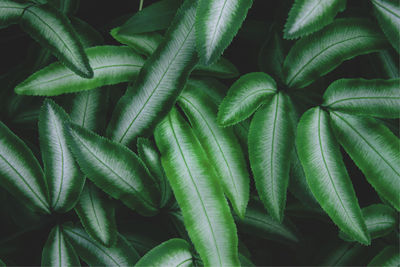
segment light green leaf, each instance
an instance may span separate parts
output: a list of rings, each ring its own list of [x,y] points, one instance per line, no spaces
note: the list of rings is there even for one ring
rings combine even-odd
[[[385,126],[372,118],[355,116],[337,112],[331,112],[331,118],[334,126],[335,134],[340,143],[356,164],[364,174],[368,181],[381,196],[382,196],[399,211],[400,209],[400,153],[399,149],[400,145],[400,140]]]
[[[21,16],[26,8],[32,5],[32,3],[26,2],[19,2],[11,0],[1,0],[0,3],[0,28],[4,28],[12,24],[18,23]]]
[[[249,175],[242,150],[234,133],[232,128],[222,128],[218,126],[216,118],[217,116],[217,107],[214,103],[210,103],[208,95],[200,90],[196,87],[187,87],[178,99],[178,103],[188,118],[195,133],[203,147],[211,163],[216,171],[218,180],[221,184],[225,194],[232,204],[235,211],[240,217],[244,216],[249,197]]]
[[[45,99],[39,115],[39,124],[38,122],[40,145],[44,166],[44,170],[49,192],[51,207],[56,212],[64,213],[72,209],[78,200],[84,184],[85,180],[79,169],[67,144],[65,133],[64,122],[69,121],[69,117],[64,110],[50,99]]]
[[[87,56],[80,41],[75,31],[67,17],[61,12],[49,4],[43,5],[31,6],[25,9],[19,21],[21,28],[44,47],[48,49],[68,68],[83,78],[93,78],[93,70],[89,64]]]
[[[136,77],[144,63],[144,59],[128,47],[108,46],[97,46],[85,50],[88,56],[89,60],[94,72],[93,79],[86,79],[77,75],[65,67],[59,62],[54,63],[44,68],[33,74],[24,81],[16,86],[15,91],[17,94],[28,95],[43,95],[50,96],[82,91],[92,89],[106,85],[116,84],[130,81]]]
[[[286,23],[284,29],[284,39],[293,39],[301,37],[312,33],[317,31],[321,29],[333,21],[337,13],[344,10],[346,6],[346,0],[326,0],[322,1],[318,0],[295,0],[295,1],[291,9]]]
[[[241,76],[231,87],[219,107],[218,118],[218,123],[222,126],[228,126],[233,125],[249,117],[271,96],[276,93],[277,87],[275,81],[267,74],[259,72],[254,72]]]
[[[140,158],[126,147],[96,134],[75,124],[67,124],[67,140],[78,163],[85,175],[100,188],[112,197],[121,200],[127,207],[137,210],[141,215],[150,216],[158,213],[158,190],[150,173]]]
[[[277,93],[271,100],[257,111],[251,122],[248,139],[249,141],[249,155],[250,163],[256,185],[256,188],[262,202],[270,215],[277,221],[281,222],[283,218],[283,213],[286,203],[286,196],[289,179],[290,163],[290,158],[294,142],[294,130],[291,119],[288,115],[293,108],[288,96],[282,93]]]
[[[384,118],[400,118],[400,93],[399,89],[400,85],[400,79],[383,80],[381,79],[368,80],[362,79],[341,79],[332,83],[327,89],[323,97],[323,105],[329,109],[335,111],[345,112],[350,114],[365,115]]]
[[[190,250],[189,244],[183,239],[174,238],[162,243],[147,253],[139,260],[135,266],[141,266],[145,267],[152,266],[167,266],[174,267],[193,266],[193,262],[192,257]]]
[[[118,238],[116,244],[108,248],[96,242],[90,238],[82,228],[69,226],[63,226],[63,232],[70,242],[81,259],[82,258],[89,266],[133,266],[138,261],[139,257],[138,253],[134,249],[122,235],[118,234]]]
[[[387,46],[386,38],[382,35],[376,25],[366,19],[352,18],[338,19],[320,31],[305,37],[296,42],[285,59],[283,69],[285,81],[289,87],[302,88],[310,84],[320,77],[328,73],[337,67],[344,61],[355,57],[356,56],[380,50]]]
[[[24,142],[13,133],[7,126],[0,122],[0,178],[1,186],[3,187],[33,210],[50,214],[50,205],[48,201],[47,188],[44,177],[44,174],[37,160],[30,149],[26,146]]]
[[[369,266],[390,267],[395,266],[399,266],[400,264],[400,256],[398,247],[392,246],[386,246],[380,253],[376,255],[368,265]]]
[[[370,233],[371,239],[379,238],[387,235],[396,229],[397,223],[398,224],[396,211],[388,206],[381,204],[374,204],[369,206],[362,209],[362,211],[366,224],[368,232]],[[342,232],[340,232],[339,236],[346,241],[354,241]]]
[[[248,10],[251,7],[253,0],[199,0],[196,15],[196,41],[197,49],[201,62],[207,65],[214,63],[219,58],[223,52],[229,45],[234,37],[237,33],[246,17]]]
[[[199,141],[188,124],[178,113],[177,109],[172,109],[168,116],[157,126],[155,133],[156,142],[162,156],[162,163],[168,179],[170,183],[177,201],[182,211],[185,225],[189,235],[196,249],[199,253],[203,261],[205,266],[234,266],[239,265],[238,254],[238,240],[236,232],[236,228],[227,202],[224,197],[222,189],[217,181],[217,178]]]
[[[296,145],[298,154],[306,175],[308,184],[316,199],[332,220],[341,230],[362,244],[370,244],[370,239],[352,184],[342,159],[342,156],[339,149],[339,145],[334,136],[329,123],[329,115],[319,107],[311,109],[304,113],[298,125],[298,130],[296,140]]]
[[[180,93],[184,88],[189,75],[196,64],[198,60],[195,51],[195,36],[194,25],[196,5],[196,0],[186,0],[178,12],[167,33],[164,41],[159,45],[157,49],[146,62],[134,84],[128,87],[127,91],[118,103],[113,113],[111,121],[108,127],[108,135],[114,140],[123,144],[130,144],[136,137],[150,135],[156,126],[164,117],[173,106]]]
[[[71,245],[65,238],[60,226],[57,225],[52,229],[46,242],[43,249],[42,256],[42,263],[41,261],[42,266],[56,266],[60,267],[67,266],[80,266],[80,262],[76,253],[74,249]]]
[[[377,19],[382,30],[392,45],[399,54],[400,52],[400,35],[399,31],[400,27],[400,8],[399,3],[395,0],[371,0],[373,7],[375,15]]]

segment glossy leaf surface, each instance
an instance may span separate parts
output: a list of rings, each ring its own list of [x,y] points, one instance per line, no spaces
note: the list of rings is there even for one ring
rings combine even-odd
[[[31,5],[30,3],[26,3],[9,0],[1,0],[0,3],[0,27],[6,27],[12,24],[18,23],[20,18],[23,13],[25,9]]]

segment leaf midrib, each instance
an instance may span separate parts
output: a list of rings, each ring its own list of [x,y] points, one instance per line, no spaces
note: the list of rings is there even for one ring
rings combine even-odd
[[[271,192],[272,198],[274,203],[277,203],[276,198],[276,196],[274,188],[274,178],[273,174],[274,170],[274,165],[273,163],[275,158],[274,155],[274,147],[275,141],[274,143],[275,138],[276,126],[278,114],[279,98],[279,94],[280,96],[279,92],[276,96],[276,105],[274,115],[273,113],[274,119],[272,133],[271,147],[270,160],[270,164],[271,184]],[[279,208],[279,202],[278,204],[278,210]]]
[[[389,99],[393,100],[396,99],[400,99],[400,97],[390,96],[384,97],[386,96],[379,96],[375,97],[351,97],[340,99],[337,100],[331,103],[325,105],[331,107],[336,104],[342,102],[354,100],[362,100],[367,99],[365,100],[372,99],[370,100]]]
[[[385,6],[378,2],[374,0],[371,0],[374,4],[378,6],[382,9],[384,10],[388,13],[390,13],[390,14],[398,19],[400,19],[399,15],[393,12]]]

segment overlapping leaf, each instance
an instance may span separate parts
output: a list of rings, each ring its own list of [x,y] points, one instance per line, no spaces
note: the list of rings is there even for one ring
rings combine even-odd
[[[400,264],[400,253],[399,255],[398,250],[399,249],[394,246],[387,246],[377,255],[376,255],[368,265],[369,266],[389,267],[392,266],[399,266]]]
[[[19,20],[25,9],[32,5],[32,3],[25,2],[20,2],[9,0],[1,0],[0,3],[0,28],[9,26],[10,24],[14,24],[19,22]]]

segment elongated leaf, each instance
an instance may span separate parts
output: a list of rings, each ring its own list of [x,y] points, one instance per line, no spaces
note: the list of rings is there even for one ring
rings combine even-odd
[[[218,123],[222,126],[228,126],[233,125],[247,118],[251,115],[272,95],[276,92],[277,88],[275,81],[267,74],[259,72],[245,74],[237,80],[230,88],[227,95],[223,100],[219,107],[218,118]]]
[[[157,145],[161,152],[163,166],[183,215],[186,228],[191,239],[206,266],[234,266],[239,265],[237,248],[238,244],[235,224],[229,210],[228,204],[224,197],[222,189],[217,181],[215,174],[200,143],[189,126],[178,113],[174,108],[165,119],[156,127],[155,136]]]
[[[324,101],[323,105],[328,107],[331,110],[349,113],[352,114],[365,115],[384,118],[400,118],[400,94],[399,90],[400,84],[400,79],[383,80],[379,79],[372,80],[358,79],[341,79],[332,83],[327,89],[323,97]]]
[[[276,221],[282,221],[283,217],[283,213],[286,203],[286,194],[289,180],[290,162],[290,158],[294,142],[294,128],[288,115],[292,107],[287,95],[282,93],[278,93],[266,104],[257,111],[252,120],[249,131],[249,155],[251,167],[259,196],[268,212]]]
[[[317,31],[321,29],[325,26],[332,22],[337,13],[344,10],[346,6],[346,0],[327,0],[323,1],[317,0],[295,0],[295,1],[290,11],[284,30],[284,39],[293,39],[301,37]]]
[[[379,23],[381,28],[391,44],[395,48],[398,53],[400,53],[400,35],[399,31],[400,27],[400,8],[398,3],[394,0],[371,0],[374,10],[375,15]]]
[[[41,5],[39,6],[32,6],[26,9],[20,19],[20,25],[24,31],[28,33],[32,38],[39,42],[42,46],[47,48],[67,67],[80,76],[87,78],[93,77],[93,70],[89,64],[88,59],[76,33],[70,22],[66,16],[58,10],[50,5]]]
[[[329,25],[323,30],[303,38],[294,45],[285,59],[283,69],[285,81],[289,87],[303,88],[322,76],[334,69],[344,61],[359,55],[365,54],[385,48],[387,44],[386,40],[377,27],[371,22],[365,19],[351,18],[345,19],[338,19]]]
[[[75,124],[68,124],[67,129],[67,134],[68,142],[79,165],[86,176],[105,192],[115,198],[121,200],[124,204],[133,209],[146,216],[157,214],[158,196],[157,188],[151,175],[146,167],[140,158],[126,147],[102,137]]]
[[[399,66],[399,62],[397,61],[398,55],[393,49],[393,51],[388,49],[378,52],[379,53],[368,55],[373,58],[372,59],[372,66],[374,66],[376,70],[380,75],[378,77],[386,78],[389,79],[399,78],[400,76]]]
[[[51,231],[43,249],[42,258],[42,266],[60,266],[58,267],[67,266],[81,266],[77,255],[74,249],[69,242],[65,239],[64,234],[60,228],[60,226],[55,226]]]
[[[388,206],[381,204],[376,204],[363,208],[362,211],[363,215],[366,222],[367,229],[371,236],[371,239],[379,238],[387,235],[391,232],[395,230],[398,222],[397,219],[397,215],[394,209],[393,209]],[[339,236],[346,241],[354,241],[342,232],[340,232]]]
[[[145,267],[150,266],[169,266],[174,267],[189,266],[193,266],[192,257],[190,250],[189,244],[185,240],[181,239],[174,238],[167,241],[161,244],[154,248],[145,255],[137,262],[136,266],[141,266]]]
[[[251,0],[199,0],[196,16],[196,43],[201,62],[207,65],[215,62],[229,45],[241,26],[253,1]]]
[[[92,238],[103,245],[109,247],[115,244],[117,237],[117,231],[114,206],[105,194],[89,181],[86,181],[78,202],[75,207],[75,211],[79,217],[84,228],[91,238]]]
[[[158,181],[161,194],[160,207],[164,207],[170,199],[172,195],[171,187],[170,186],[161,164],[161,156],[159,152],[155,146],[155,144],[146,138],[138,138],[137,143],[138,154],[148,168],[150,172]]]
[[[333,221],[344,232],[362,244],[370,244],[370,238],[351,182],[344,165],[337,141],[334,136],[329,123],[329,115],[320,108],[314,108],[307,111],[302,117],[298,125],[298,130],[296,140],[297,151],[305,172],[308,184],[315,197],[321,206],[327,213]]]
[[[210,65],[208,65],[198,64],[193,71],[193,75],[197,75],[210,76],[222,79],[228,79],[238,77],[239,73],[238,69],[228,60],[226,58],[220,57],[216,62]]]
[[[110,123],[108,129],[108,135],[114,140],[123,144],[127,144],[133,141],[137,136],[149,135],[172,107],[186,83],[188,77],[197,62],[197,57],[195,51],[195,37],[194,24],[196,5],[196,1],[192,0],[186,0],[178,12],[172,24],[167,33],[164,41],[159,45],[157,49],[146,62],[134,84],[128,88],[125,94],[118,103],[115,109]]]
[[[173,19],[178,9],[183,1],[181,0],[161,0],[143,9],[135,14],[123,24],[120,28],[120,33],[127,36],[132,34],[141,33],[152,32],[158,30],[166,29]]]
[[[139,258],[138,254],[122,235],[118,234],[118,238],[116,244],[113,246],[108,248],[96,242],[89,237],[82,228],[79,227],[63,226],[63,232],[75,249],[80,258],[82,258],[89,266],[133,266]]]
[[[343,242],[336,245],[329,247],[328,254],[324,256],[323,260],[319,262],[318,266],[352,266],[359,265],[362,260],[365,259],[366,255],[368,252],[365,246],[355,243]]]
[[[74,14],[77,10],[78,9],[80,0],[51,0],[47,1],[51,4],[52,4],[62,12],[62,13],[67,14]]]
[[[39,163],[30,150],[21,139],[18,138],[7,126],[0,122],[0,177],[1,185],[13,195],[29,207],[34,210],[44,213],[50,213],[50,205],[48,201],[47,188],[44,178],[44,175]]]
[[[40,144],[44,166],[44,170],[49,192],[51,206],[54,211],[63,213],[72,209],[76,203],[82,190],[85,180],[79,169],[67,144],[64,126],[64,122],[70,119],[63,109],[51,100],[46,98],[41,109],[39,117],[39,130]]]
[[[32,3],[25,2],[20,2],[9,0],[1,0],[0,3],[0,26],[1,28],[6,27],[12,24],[18,23],[21,16],[26,8],[32,5]]]
[[[243,153],[232,128],[223,128],[219,127],[216,120],[217,112],[217,107],[214,103],[210,103],[209,98],[206,93],[202,92],[195,87],[190,88],[186,88],[179,98],[178,103],[189,119],[195,133],[203,147],[211,163],[215,169],[224,192],[232,204],[235,211],[240,217],[244,216],[249,197],[249,175]]]
[[[335,134],[337,138],[346,151],[364,174],[368,181],[380,195],[381,195],[388,201],[398,210],[400,210],[400,196],[398,193],[400,190],[400,140],[386,127],[372,118],[366,117],[362,117],[335,112],[331,112],[331,118],[334,126]]]
[[[382,250],[378,255],[376,255],[368,265],[369,266],[377,266],[382,267],[399,266],[400,264],[400,255],[398,251],[400,250],[394,246],[388,246]]]
[[[130,81],[136,77],[144,63],[144,59],[128,47],[108,46],[98,46],[96,47],[85,49],[94,72],[93,79],[86,79],[77,75],[58,62],[52,64],[44,68],[33,74],[24,81],[16,86],[15,91],[17,94],[30,95],[42,95],[51,96],[93,89],[101,86],[121,83]]]
[[[75,17],[71,17],[71,22],[74,27],[76,30],[79,39],[85,49],[93,46],[100,45],[104,43],[104,39],[100,33],[90,25],[86,22]]]

